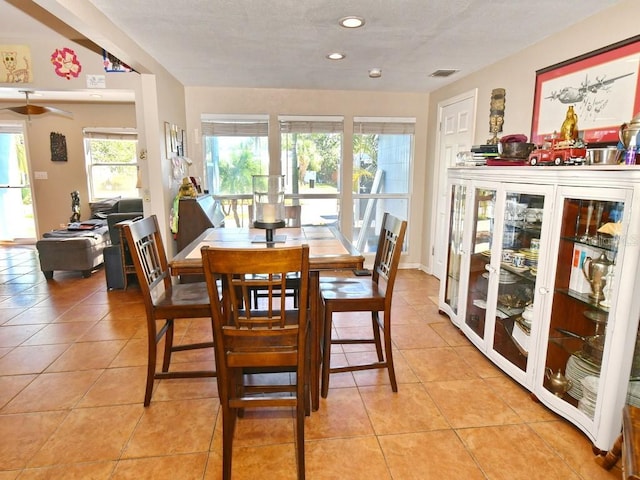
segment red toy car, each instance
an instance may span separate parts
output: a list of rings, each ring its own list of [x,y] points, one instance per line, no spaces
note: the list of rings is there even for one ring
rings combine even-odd
[[[546,144],[544,148],[534,150],[528,157],[529,164],[533,166],[538,165],[583,165],[586,159],[586,148],[582,142],[578,142],[568,145],[567,142],[560,142],[553,138],[550,145]]]

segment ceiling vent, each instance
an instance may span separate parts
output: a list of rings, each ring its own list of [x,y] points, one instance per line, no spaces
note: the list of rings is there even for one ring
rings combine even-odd
[[[435,71],[428,76],[433,77],[448,77],[455,73],[456,73],[460,70],[452,69],[441,69]]]

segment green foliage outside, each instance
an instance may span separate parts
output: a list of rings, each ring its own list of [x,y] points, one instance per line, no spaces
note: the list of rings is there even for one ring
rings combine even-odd
[[[378,161],[378,154],[379,134],[355,134],[353,138],[354,169],[353,172],[353,191],[357,193],[369,193],[377,167]]]
[[[306,171],[316,171],[316,188],[329,188],[336,191],[338,184],[338,174],[342,157],[342,135],[330,133],[290,133],[282,136],[282,148],[291,160],[294,178],[297,172],[297,187],[303,186]],[[262,173],[259,159],[255,156],[255,142],[249,140],[242,143],[227,155],[221,157],[217,160],[220,182],[220,194],[242,194],[251,193],[253,175]],[[369,160],[364,164],[354,166],[354,185],[367,181],[371,182],[377,166],[378,135],[354,135],[354,158],[358,158],[361,153]],[[294,187],[294,192],[298,192],[300,188]]]
[[[229,158],[219,162],[219,169],[221,182],[220,186],[221,194],[241,194],[252,193],[252,176],[259,174],[261,169],[260,162],[254,156],[251,146],[247,144],[243,144],[241,148],[232,152]]]
[[[136,142],[125,140],[99,139],[90,139],[89,146],[92,165],[91,170],[94,194],[98,199],[116,194],[129,195],[135,191],[135,185],[137,178]]]

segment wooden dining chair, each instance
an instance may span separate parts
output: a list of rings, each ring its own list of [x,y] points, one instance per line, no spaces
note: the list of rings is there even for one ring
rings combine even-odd
[[[324,315],[321,396],[326,399],[328,393],[330,373],[382,368],[387,368],[393,392],[398,391],[393,362],[391,334],[391,310],[393,290],[407,225],[406,221],[397,218],[386,212],[383,217],[376,255],[371,276],[346,278],[336,277],[320,277],[321,298]],[[372,326],[372,335],[365,338],[332,338],[333,314],[337,312],[371,312]],[[331,344],[375,344],[377,361],[373,363],[331,367]]]
[[[245,408],[258,407],[293,407],[295,414],[295,441],[298,479],[305,479],[304,434],[304,419],[309,400],[309,366],[308,341],[309,327],[307,314],[309,275],[309,248],[304,246],[256,249],[202,248],[202,261],[209,293],[214,329],[218,390],[222,412],[223,432],[223,480],[231,479],[233,437],[237,417],[242,415]],[[300,293],[298,308],[294,308],[285,295],[285,283],[288,273],[298,273],[300,280],[299,285]],[[268,292],[266,304],[259,310],[253,309],[249,291],[257,286]],[[263,384],[258,384],[260,377],[256,378],[256,372],[272,378],[275,371],[278,375]],[[282,382],[282,371],[295,373],[293,380],[290,374],[284,376],[290,381]]]
[[[156,215],[152,215],[135,221],[124,223],[122,227],[135,268],[137,279],[143,296],[147,319],[148,345],[148,360],[146,386],[144,402],[145,407],[150,404],[155,379],[212,377],[216,376],[215,370],[180,371],[170,369],[172,353],[180,351],[213,348],[213,335],[211,341],[174,345],[174,321],[178,319],[210,318],[209,296],[205,282],[181,284],[173,283]],[[158,344],[164,338],[164,352],[161,371],[157,371],[156,365]],[[163,321],[159,329],[157,321]]]

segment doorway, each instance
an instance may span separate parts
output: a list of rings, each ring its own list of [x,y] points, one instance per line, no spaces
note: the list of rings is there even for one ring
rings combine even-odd
[[[0,123],[0,242],[21,243],[35,243],[36,233],[32,193],[30,183],[30,174],[24,130],[24,123],[20,122],[13,123]]]
[[[446,223],[447,187],[446,189],[447,168],[455,166],[457,153],[465,151],[470,151],[473,143],[475,126],[477,95],[477,90],[471,91],[438,103],[438,122],[440,129],[437,139],[435,179],[433,205],[436,205],[436,214],[433,218],[431,243],[434,247],[432,251],[432,274],[442,280],[446,258],[446,237],[448,230]]]

